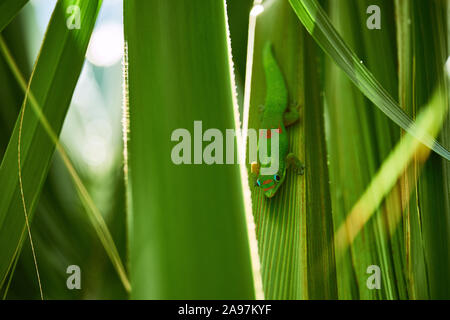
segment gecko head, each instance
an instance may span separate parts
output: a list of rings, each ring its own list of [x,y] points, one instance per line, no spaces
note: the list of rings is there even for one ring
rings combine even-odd
[[[267,198],[272,198],[276,193],[284,181],[285,177],[284,173],[277,173],[273,175],[259,175],[256,181],[256,185],[263,190],[264,194]]]
[[[255,182],[255,186],[256,186],[263,190],[264,194],[267,198],[271,198],[275,195],[279,188],[285,180],[286,170],[282,168],[276,173],[272,175],[263,175],[259,173],[260,165],[258,164],[252,164],[252,173],[258,177]]]

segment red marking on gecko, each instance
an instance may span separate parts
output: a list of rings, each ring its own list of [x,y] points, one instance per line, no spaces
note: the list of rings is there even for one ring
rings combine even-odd
[[[264,189],[264,193],[265,192],[269,190],[274,188],[275,186],[276,185],[272,185],[271,187]]]
[[[282,129],[280,125],[277,129],[272,129],[262,130],[260,133],[260,137],[263,138],[264,136],[264,132],[266,132],[265,136],[266,136],[267,140],[268,139],[272,138],[272,130],[273,130],[279,134],[283,133],[282,132]]]
[[[271,179],[264,181],[263,184],[264,185],[268,184],[273,181],[271,180],[273,179]]]
[[[267,139],[270,139],[272,135],[272,133],[270,129],[266,129],[268,130],[262,130],[260,133],[260,137],[263,138],[264,136],[264,132],[266,132],[265,136],[266,136]]]
[[[277,131],[280,135],[282,132],[282,130],[281,125],[280,125],[277,130]]]

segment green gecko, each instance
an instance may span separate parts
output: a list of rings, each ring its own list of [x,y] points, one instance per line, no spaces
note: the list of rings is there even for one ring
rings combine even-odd
[[[271,167],[272,159],[268,159],[267,163],[262,163],[255,162],[251,164],[251,172],[257,176],[256,185],[263,190],[266,197],[271,198],[274,196],[286,178],[286,172],[288,167],[294,167],[298,174],[303,174],[304,169],[304,165],[294,154],[289,152],[289,145],[286,127],[296,122],[300,118],[297,109],[287,108],[288,104],[288,94],[282,73],[273,55],[271,43],[267,42],[263,50],[263,63],[266,80],[266,98],[262,118],[261,128],[266,129],[267,147],[267,154],[271,156],[270,149],[271,129],[275,129],[279,134],[279,164],[277,173],[273,175],[264,175],[260,174],[260,168]],[[258,142],[258,151],[260,146]]]

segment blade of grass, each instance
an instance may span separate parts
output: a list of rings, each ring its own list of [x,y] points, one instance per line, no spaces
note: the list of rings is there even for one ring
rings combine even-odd
[[[386,160],[381,167],[362,196],[353,207],[345,222],[339,228],[335,237],[337,255],[340,259],[344,251],[351,245],[355,238],[376,211],[384,198],[391,190],[406,168],[416,155],[423,157],[423,145],[416,139],[407,135],[396,147],[390,156]],[[443,90],[437,90],[431,101],[427,104],[426,109],[421,112],[418,116],[417,121],[418,126],[423,128],[422,132],[426,132],[432,136],[436,136],[440,130],[448,111],[447,105],[443,101]],[[394,212],[393,214],[399,214]]]
[[[2,50],[22,87],[27,90],[28,97],[25,101],[23,108],[30,104],[30,108],[24,113],[23,128],[18,120],[0,169],[0,177],[4,177],[5,182],[11,184],[10,192],[5,192],[0,199],[0,230],[7,228],[8,232],[2,232],[2,237],[8,236],[8,241],[2,241],[2,256],[0,267],[0,275],[3,283],[13,260],[20,250],[24,232],[23,220],[18,219],[17,212],[20,207],[19,187],[16,180],[17,168],[13,163],[17,156],[14,149],[18,142],[18,131],[23,129],[22,148],[22,153],[26,155],[39,153],[39,157],[26,157],[23,162],[25,200],[30,201],[29,211],[31,217],[50,162],[55,144],[62,155],[86,207],[91,210],[89,217],[124,283],[125,288],[129,288],[125,273],[122,266],[111,237],[100,214],[93,203],[65,153],[58,141],[57,134],[61,128],[72,94],[80,72],[88,42],[102,1],[91,2],[87,1],[60,1],[56,6],[28,89],[2,40]],[[74,4],[79,6],[84,14],[83,27],[79,30],[67,30],[65,13],[67,7]],[[70,72],[57,73],[63,69]],[[30,175],[30,171],[39,174]],[[39,121],[43,127],[38,127]]]
[[[185,0],[179,1],[151,0],[147,1],[132,0],[124,2],[124,21],[127,46],[125,77],[126,99],[129,115],[129,139],[126,146],[129,204],[128,229],[130,256],[130,273],[132,285],[132,298],[143,299],[180,299],[255,298],[255,293],[248,241],[240,167],[236,165],[175,165],[171,159],[171,150],[177,143],[170,141],[173,130],[180,128],[192,129],[194,120],[202,120],[203,129],[216,128],[224,132],[226,128],[236,128],[237,114],[233,107],[233,92],[227,38],[226,14],[224,1]]]
[[[325,106],[326,130],[330,183],[334,226],[336,230],[344,222],[349,211],[366,189],[380,164],[389,153],[398,134],[393,123],[371,104],[351,82],[346,75],[334,62],[331,58],[327,57],[324,70]],[[398,201],[394,198],[379,209],[375,219],[370,220],[348,250],[336,262],[336,274],[339,299],[393,299],[405,296],[404,279],[397,276],[397,270],[402,270],[402,260],[397,261],[391,252],[401,246],[401,236],[390,241],[389,224],[386,215],[393,210],[398,210]],[[396,91],[396,73],[392,64],[395,58],[395,39],[391,37],[394,24],[393,17],[389,21],[387,12],[393,12],[393,5],[388,1],[376,1],[375,3],[383,8],[385,28],[369,35],[361,26],[365,26],[364,10],[360,10],[359,6],[364,6],[364,1],[343,0],[338,2],[329,2],[328,13],[346,42],[363,57],[368,65],[377,68],[377,76],[387,84],[390,91],[395,95]],[[378,265],[382,271],[382,279],[381,290],[369,290],[366,283],[368,277],[366,269],[372,265]],[[376,46],[383,46],[385,54],[383,57],[377,53]]]
[[[0,32],[6,27],[17,14],[21,9],[28,1],[29,0],[3,0],[0,4]]]
[[[323,81],[320,67],[323,60],[320,49],[309,35],[305,33],[304,38],[306,49],[305,57],[303,61],[305,70],[305,113],[303,122],[305,126],[305,160],[307,185],[306,186],[306,220],[308,243],[308,293],[310,299],[338,299],[335,259],[335,250],[333,240],[333,226],[331,202],[325,133],[324,105],[321,98]]]
[[[245,76],[245,66],[247,43],[247,34],[241,31],[248,29],[249,15],[252,5],[253,0],[227,0],[227,10],[229,19],[231,43],[232,47],[233,59],[236,70],[235,72],[237,77],[243,81]]]
[[[357,1],[358,21],[360,28],[366,64],[372,71],[375,78],[381,82],[389,94],[397,101],[398,97],[398,78],[396,60],[396,32],[395,28],[396,20],[394,5],[391,0],[363,0]],[[380,207],[381,215],[377,219],[378,248],[387,253],[383,261],[390,261],[389,274],[394,279],[398,298],[403,299],[407,298],[407,291],[404,271],[406,262],[402,227],[398,224],[401,218],[401,206],[400,199],[402,191],[398,183],[386,197],[384,204]],[[392,152],[393,148],[397,145],[400,138],[400,131],[398,127],[376,108],[371,108],[369,117],[373,119],[373,129],[376,133],[375,146],[376,171],[378,170]],[[383,21],[381,30],[372,30],[365,27],[368,19],[367,8],[373,5],[377,5],[381,9]],[[379,47],[383,47],[383,55],[379,54]],[[372,170],[372,180],[376,173]],[[394,252],[402,254],[391,254]]]
[[[249,19],[249,14],[252,6],[253,0],[227,0],[227,11],[229,23],[232,54],[236,84],[237,95],[239,107],[239,113],[242,118],[243,112],[243,105],[245,76],[247,51],[247,40],[248,34],[242,31],[248,29]]]
[[[405,174],[403,181],[404,185],[403,202],[405,213],[406,234],[408,254],[408,278],[412,297],[418,299],[426,297],[434,299],[448,299],[448,288],[450,284],[450,278],[447,271],[450,267],[450,220],[448,163],[435,155],[422,150]],[[445,107],[449,106],[448,77],[445,70],[445,64],[448,58],[448,1],[423,2],[415,1],[396,1],[399,16],[403,24],[399,24],[398,40],[399,52],[401,106],[414,117],[419,114],[425,101],[429,100],[438,87],[442,91],[435,101]],[[436,120],[436,124],[443,125],[441,140],[444,146],[449,147],[449,131],[450,123],[448,114],[443,113],[442,118]],[[410,198],[410,189],[414,190]]]
[[[77,173],[66,152],[60,143],[57,136],[43,112],[32,92],[27,90],[25,81],[18,70],[4,43],[0,37],[0,42],[2,49],[16,76],[23,89],[27,94],[34,112],[35,112],[49,137],[56,147],[67,170],[74,183],[80,199],[85,209],[89,219],[96,232],[121,280],[125,289],[129,292],[131,288],[122,262],[115,245],[114,241],[102,216],[89,194],[81,179]],[[20,245],[15,252],[21,252]],[[24,211],[27,207],[23,204]],[[19,183],[20,181],[20,169],[19,171]],[[22,193],[22,201],[24,201],[24,197]],[[27,229],[30,234],[28,225]],[[19,123],[21,128],[22,123]],[[30,241],[31,243],[31,234],[30,236]],[[32,244],[32,250],[34,251]]]
[[[401,191],[402,203],[406,262],[405,268],[407,276],[409,297],[412,299],[428,299],[429,295],[427,274],[427,269],[423,247],[424,247],[420,219],[420,211],[418,205],[417,183],[419,172],[419,162],[415,159],[406,169],[401,180],[402,193]],[[416,107],[413,95],[415,88],[415,69],[414,54],[412,48],[412,43],[416,41],[413,36],[413,26],[411,18],[411,7],[412,1],[400,1],[396,0],[395,4],[396,8],[396,14],[399,18],[397,22],[397,36],[399,71],[399,98],[400,106],[409,114],[416,115]]]
[[[323,10],[316,0],[288,0],[300,20],[308,31],[322,48],[345,73],[350,79],[361,91],[369,99],[384,113],[399,126],[410,134],[418,139],[420,138],[422,143],[446,159],[450,161],[450,152],[430,136],[421,132],[413,120],[400,108],[398,104],[377,80],[369,70],[352,50],[347,45],[336,30]]]
[[[8,144],[10,136],[13,130],[15,122],[17,118],[24,95],[23,91],[11,71],[6,61],[0,53],[0,82],[3,84],[0,88],[0,96],[2,97],[0,103],[0,159],[3,158],[4,153]],[[26,54],[28,46],[24,38],[23,18],[18,18],[11,23],[0,33],[10,49],[12,54],[15,58],[21,73],[29,77],[31,67],[29,65]]]
[[[0,119],[1,123],[0,128],[1,133],[0,150],[1,159],[7,146],[20,108],[20,105],[23,100],[24,94],[20,86],[17,82],[6,61],[2,55],[0,55],[0,82],[4,84],[0,87],[0,95],[2,98],[0,104]],[[24,40],[23,23],[22,19],[16,19],[6,27],[0,34],[5,40],[15,57],[19,68],[24,74],[29,74],[29,66],[26,57],[26,41]],[[5,290],[0,290],[1,297],[5,298],[8,286],[4,286]],[[36,277],[33,263],[30,264],[33,266],[33,276]]]

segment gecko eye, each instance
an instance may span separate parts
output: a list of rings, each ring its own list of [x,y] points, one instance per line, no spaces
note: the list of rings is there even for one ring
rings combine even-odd
[[[277,181],[277,182],[281,180],[280,176],[277,174],[275,174],[274,177],[275,181]]]
[[[260,188],[261,184],[261,183],[259,179],[256,181],[257,186],[259,186]]]

